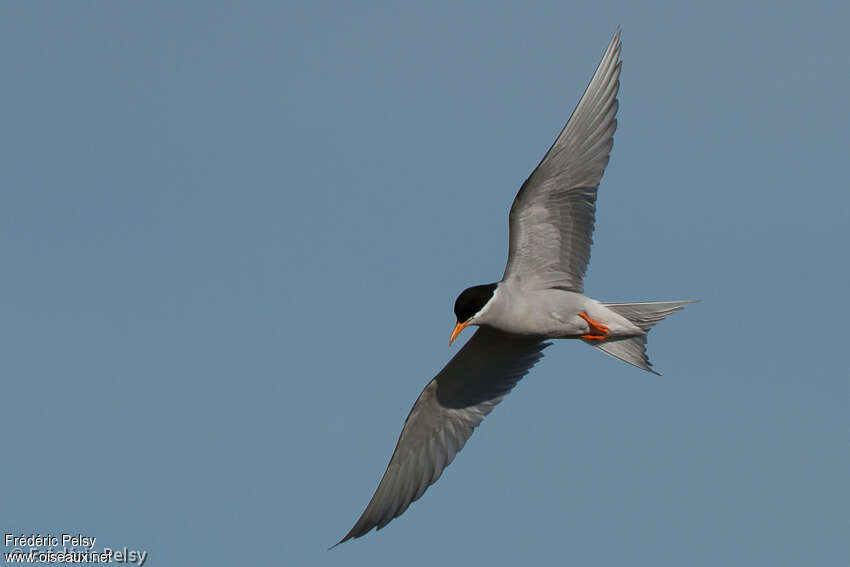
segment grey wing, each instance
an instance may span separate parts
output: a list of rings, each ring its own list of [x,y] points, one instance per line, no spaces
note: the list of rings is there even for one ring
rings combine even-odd
[[[461,449],[476,427],[543,355],[542,350],[550,344],[536,339],[519,337],[482,326],[424,389],[414,404],[406,420],[393,454],[377,490],[356,524],[339,543],[362,536],[374,528],[380,529],[407,509],[410,503],[420,498],[428,487],[435,482]]]
[[[512,205],[509,218],[510,232],[509,255],[503,280],[517,278],[547,287],[559,287],[579,293],[583,292],[583,278],[589,263],[595,217],[597,189],[608,162],[617,123],[619,77],[621,66],[619,58],[621,48],[619,28],[615,33],[590,83],[568,122],[548,152],[520,189]]]

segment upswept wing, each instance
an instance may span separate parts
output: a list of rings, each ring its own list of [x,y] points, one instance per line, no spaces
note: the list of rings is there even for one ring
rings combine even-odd
[[[512,205],[509,218],[510,232],[509,255],[503,280],[520,279],[527,284],[545,287],[556,287],[583,293],[583,280],[589,261],[595,217],[597,189],[608,162],[617,121],[621,42],[619,28],[615,33],[590,83],[568,122],[540,163],[520,189]]]
[[[474,335],[423,390],[409,413],[393,454],[378,488],[357,523],[339,543],[362,536],[374,528],[380,529],[407,509],[410,503],[420,498],[428,487],[436,481],[462,448],[477,426],[543,355],[542,350],[550,344],[534,338],[524,338],[481,326]]]

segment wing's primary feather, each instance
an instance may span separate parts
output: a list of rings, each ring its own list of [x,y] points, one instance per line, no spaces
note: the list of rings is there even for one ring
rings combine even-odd
[[[434,483],[462,448],[477,426],[543,355],[542,350],[550,344],[537,339],[519,337],[481,326],[474,335],[423,390],[408,415],[393,454],[378,488],[357,523],[339,543],[362,536],[374,528],[380,529],[405,511],[409,505],[423,495],[428,486]]]
[[[619,76],[621,67],[619,60],[621,47],[619,28],[615,33],[590,83],[568,122],[540,163],[521,187],[512,205],[509,219],[510,237],[508,261],[503,279],[522,279],[526,284],[544,287],[556,287],[583,293],[583,280],[589,261],[595,217],[597,189],[608,162],[617,123]]]

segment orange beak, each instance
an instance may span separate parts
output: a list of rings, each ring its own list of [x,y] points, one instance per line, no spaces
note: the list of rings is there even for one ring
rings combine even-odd
[[[454,328],[449,341],[450,346],[456,338],[470,322],[468,319],[467,321],[462,323],[458,322]]]

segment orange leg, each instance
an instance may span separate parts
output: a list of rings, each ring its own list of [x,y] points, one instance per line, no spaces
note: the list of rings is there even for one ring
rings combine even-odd
[[[610,331],[609,327],[599,322],[592,319],[584,312],[580,312],[578,315],[585,320],[592,329],[597,331],[601,334],[586,334],[581,336],[581,338],[589,340],[605,340]]]

